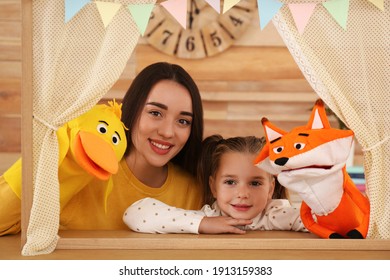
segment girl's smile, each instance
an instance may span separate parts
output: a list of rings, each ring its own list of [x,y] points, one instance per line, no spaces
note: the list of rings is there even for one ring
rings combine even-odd
[[[252,206],[253,205],[241,204],[231,204],[232,207],[237,211],[243,211],[241,212],[249,211]]]

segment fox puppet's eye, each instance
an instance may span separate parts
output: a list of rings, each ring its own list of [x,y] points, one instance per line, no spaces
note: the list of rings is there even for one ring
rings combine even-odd
[[[304,143],[294,143],[294,148],[298,150],[302,150],[304,148],[306,144]]]
[[[283,146],[279,146],[274,148],[273,147],[273,151],[276,155],[277,154],[281,153],[284,149],[284,147]]]

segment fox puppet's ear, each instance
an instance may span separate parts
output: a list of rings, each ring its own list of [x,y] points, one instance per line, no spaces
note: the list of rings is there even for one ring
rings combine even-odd
[[[258,156],[256,158],[254,162],[256,164],[258,164],[264,160],[269,156],[269,143],[283,136],[286,132],[278,128],[270,122],[267,118],[263,117],[261,121],[263,126],[266,140],[266,144],[262,149]]]
[[[267,142],[268,143],[269,143],[283,136],[286,132],[280,129],[271,123],[267,118],[263,117],[261,121],[263,126],[265,135]]]
[[[330,124],[327,117],[324,102],[320,99],[318,99],[315,104],[312,110],[312,112],[309,120],[307,124],[307,129],[317,129],[330,128]]]

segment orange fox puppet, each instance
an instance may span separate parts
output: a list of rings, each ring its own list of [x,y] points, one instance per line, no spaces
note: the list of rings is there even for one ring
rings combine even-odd
[[[341,130],[330,127],[322,100],[317,100],[310,117],[309,121],[306,126],[296,127],[291,132],[286,132],[276,127],[266,118],[262,119],[267,143],[255,160],[255,164],[260,168],[277,176],[279,182],[288,189],[297,192],[303,200],[301,206],[301,218],[306,228],[311,232],[323,238],[365,238],[368,230],[370,205],[368,199],[356,187],[347,173],[345,164],[349,154],[354,135],[351,130]]]

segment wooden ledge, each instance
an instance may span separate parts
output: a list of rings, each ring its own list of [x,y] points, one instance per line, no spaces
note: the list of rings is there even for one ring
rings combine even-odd
[[[319,238],[311,233],[280,231],[258,231],[248,232],[243,235],[223,234],[215,235],[173,234],[144,234],[127,231],[61,231],[57,249],[106,249],[161,250],[306,250],[333,250],[352,251],[356,250],[361,251],[388,251],[390,259],[390,240],[367,239],[363,240],[337,239],[328,240]]]
[[[21,255],[21,235],[11,235],[0,237],[0,259],[17,260],[158,260],[390,260],[390,240],[323,240],[308,233],[282,232],[249,232],[244,235],[207,235],[171,234],[167,235],[147,234],[140,234],[128,231],[67,231],[60,233],[61,237],[56,250],[49,254],[25,257]]]

